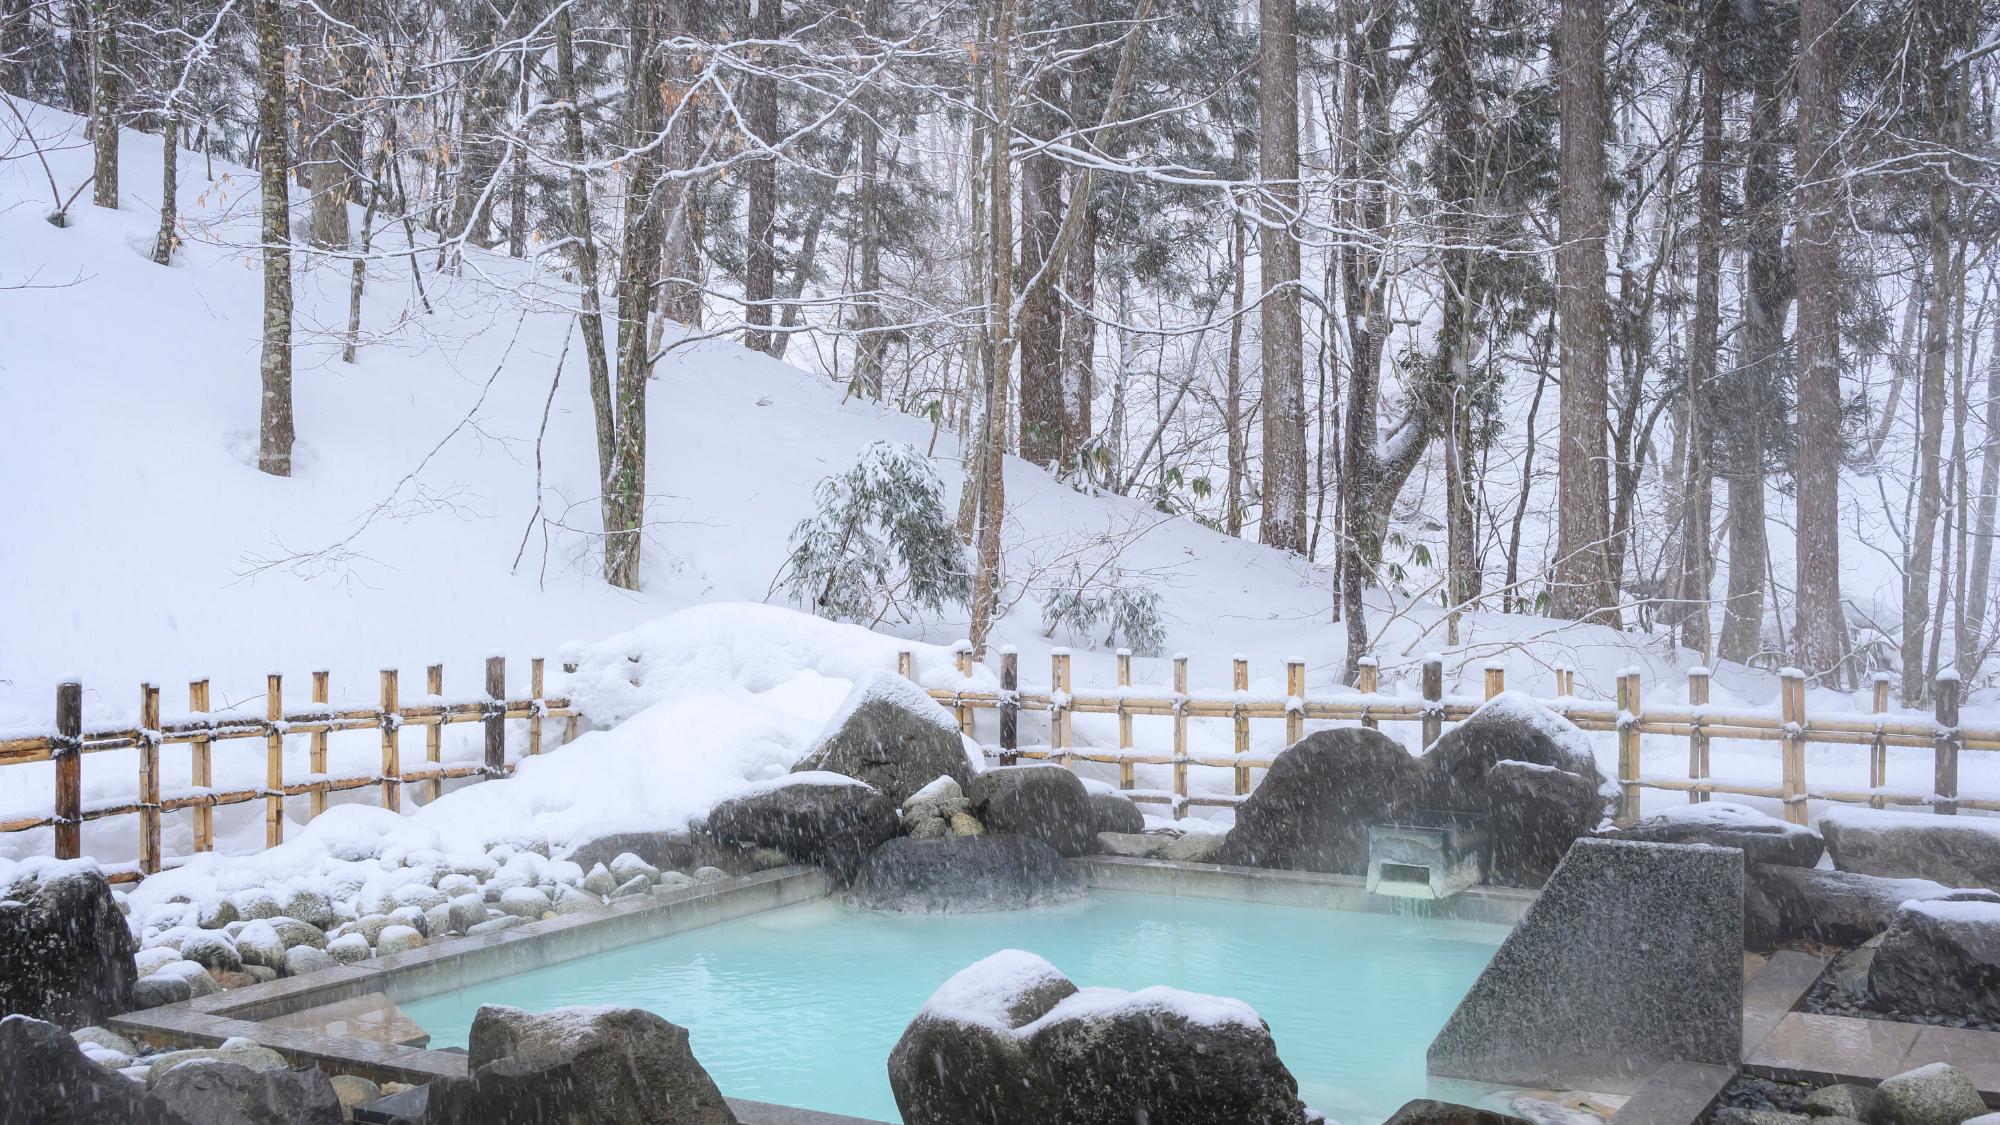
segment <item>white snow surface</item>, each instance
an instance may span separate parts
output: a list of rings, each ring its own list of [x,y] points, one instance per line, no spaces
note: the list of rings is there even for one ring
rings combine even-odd
[[[1657,815],[1670,820],[1708,825],[1724,828],[1752,829],[1786,835],[1805,835],[1814,834],[1812,829],[1804,825],[1796,825],[1747,805],[1729,801],[1710,801],[1702,803],[1672,806],[1662,809]]]
[[[1926,900],[1913,899],[1901,903],[1901,909],[1918,913],[1942,922],[1970,924],[1993,928],[1995,932],[2000,932],[2000,902],[1984,901]]]
[[[1010,1027],[1007,1013],[1031,992],[1066,978],[1054,965],[1036,954],[1008,948],[981,959],[947,979],[928,999],[922,1009],[923,1015],[979,1026],[1025,1038],[1053,1024],[1073,1020],[1112,1018],[1126,1014],[1152,1015],[1171,1014],[1204,1026],[1242,1025],[1261,1029],[1262,1021],[1254,1009],[1242,1000],[1190,992],[1165,986],[1153,986],[1134,991],[1092,986],[1079,988],[1040,1017],[1017,1028]]]
[[[1899,827],[1924,829],[1928,831],[1966,833],[2000,837],[2000,817],[1963,812],[1952,816],[1942,816],[1929,812],[1910,812],[1872,809],[1849,806],[1829,807],[1820,818],[1820,825],[1832,824],[1857,828],[1888,828]]]
[[[1133,991],[1097,986],[1085,987],[1060,1002],[1041,1018],[1019,1029],[1017,1033],[1025,1036],[1052,1025],[1070,1021],[1115,1018],[1126,1015],[1152,1016],[1172,1015],[1198,1025],[1215,1027],[1235,1024],[1259,1030],[1264,1024],[1253,1007],[1241,1000],[1156,985]]]

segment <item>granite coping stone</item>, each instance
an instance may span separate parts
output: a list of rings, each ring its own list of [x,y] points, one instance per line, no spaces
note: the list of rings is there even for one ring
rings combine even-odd
[[[1611,1125],[1690,1125],[1703,1119],[1720,1099],[1723,1090],[1737,1077],[1738,1068],[1733,1065],[1675,1062],[1667,1063],[1656,1069],[1622,1106],[1610,1116]]]
[[[1773,954],[1765,965],[1745,984],[1742,1048],[1745,1057],[1752,1053],[1797,1005],[1827,967],[1828,959],[1800,951],[1784,950]]]
[[[874,1120],[736,1098],[724,1097],[727,1104],[742,1125],[888,1125]],[[422,1086],[382,1098],[355,1109],[354,1120],[361,1125],[387,1125],[400,1115],[418,1120],[428,1106],[428,1090]]]
[[[1098,889],[1171,894],[1190,897],[1379,913],[1410,914],[1513,926],[1539,895],[1536,890],[1475,886],[1447,899],[1428,902],[1369,894],[1362,876],[1097,854],[1065,861],[1082,867],[1089,886]]]
[[[1876,1083],[1883,1079],[1929,1063],[1946,1062],[1966,1073],[1990,1106],[2000,1107],[2000,1033],[1795,1011],[1787,1015],[1767,1039],[1746,1057],[1745,1068],[1761,1076],[1787,1081]]]

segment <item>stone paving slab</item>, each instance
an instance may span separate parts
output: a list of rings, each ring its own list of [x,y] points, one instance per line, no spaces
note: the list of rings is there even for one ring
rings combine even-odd
[[[271,1018],[266,1023],[325,1035],[354,1037],[397,1046],[426,1047],[431,1035],[410,1018],[385,993],[373,992],[364,995]]]
[[[1746,1058],[1757,1049],[1799,1002],[1825,969],[1826,959],[1798,951],[1781,951],[1772,955],[1761,969],[1746,984],[1744,995],[1743,1034],[1743,1051]]]
[[[1947,1062],[1967,1073],[1989,1105],[2000,1106],[2000,1033],[1935,1027],[1873,1019],[1793,1012],[1746,1058],[1745,1068],[1767,1077],[1791,1081],[1876,1083],[1883,1079],[1932,1062]]]
[[[1723,1089],[1738,1075],[1737,1067],[1715,1064],[1672,1062],[1658,1068],[1610,1118],[1611,1125],[1686,1125],[1701,1120],[1719,1100]]]

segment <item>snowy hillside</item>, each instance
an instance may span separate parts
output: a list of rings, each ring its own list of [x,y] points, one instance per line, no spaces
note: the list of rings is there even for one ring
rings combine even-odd
[[[441,277],[421,258],[432,314],[417,309],[403,258],[371,263],[359,361],[341,362],[348,265],[310,261],[299,272],[296,476],[277,480],[254,469],[260,279],[244,248],[255,236],[254,175],[184,152],[181,193],[194,236],[166,269],[147,260],[158,217],[142,187],[159,181],[158,137],[128,132],[123,147],[125,202],[115,214],[77,201],[66,229],[48,224],[49,187],[40,162],[19,153],[0,167],[0,565],[0,728],[46,727],[57,680],[81,678],[88,723],[132,713],[142,679],[164,684],[171,712],[187,679],[211,676],[219,706],[257,700],[267,674],[331,670],[335,698],[370,694],[377,668],[445,663],[447,694],[471,690],[480,657],[504,651],[524,681],[526,657],[621,632],[690,605],[766,601],[792,526],[811,511],[811,488],[881,437],[934,449],[939,472],[956,492],[958,439],[924,420],[848,399],[831,380],[715,340],[673,351],[651,386],[651,525],[641,594],[613,590],[595,576],[597,512],[591,411],[577,346],[555,282],[520,262],[471,252],[462,276]],[[1114,549],[1164,597],[1168,650],[1192,654],[1196,687],[1223,687],[1231,653],[1250,657],[1254,689],[1281,692],[1283,659],[1305,658],[1311,692],[1333,690],[1342,648],[1326,572],[1117,497],[1087,497],[1018,462],[1008,467],[1007,569],[1016,581],[1062,559]],[[1689,656],[1652,637],[1530,617],[1477,614],[1446,670],[1470,686],[1488,658],[1504,664],[1511,686],[1549,695],[1554,663],[1578,666],[1580,694],[1607,696],[1616,670],[1639,663],[1660,699],[1681,699]],[[1376,601],[1371,610],[1386,691],[1408,691],[1422,654],[1445,647],[1436,609]],[[1050,645],[1076,646],[1078,686],[1111,681],[1111,656],[1087,638],[1045,637],[1032,593],[996,626],[996,639],[1021,646],[1025,680],[1042,682]],[[64,195],[90,173],[78,121],[50,110],[33,117]],[[773,689],[844,641],[802,631],[796,647],[772,642],[749,690]],[[1717,672],[1714,701],[1768,704],[1776,684],[1740,667]],[[1718,750],[1718,774],[1776,775],[1774,749]],[[46,803],[47,785],[28,767],[0,795],[0,814]],[[130,784],[115,754],[89,760],[86,801]],[[838,683],[800,695],[798,723],[809,733],[841,697]],[[903,631],[945,645],[966,633],[963,619]],[[1079,737],[1110,742],[1112,726],[1082,717]],[[1165,660],[1138,660],[1138,679],[1164,682]],[[1810,706],[1852,710],[1865,702],[1821,693]],[[2000,790],[1968,761],[1964,787]],[[0,851],[46,850],[46,841],[0,840]],[[722,632],[746,627],[739,618],[695,617]],[[1277,724],[1258,725],[1260,746],[1279,738]],[[1860,756],[1814,750],[1863,771]],[[1661,743],[1662,771],[1685,750]],[[869,657],[893,666],[893,645]]]

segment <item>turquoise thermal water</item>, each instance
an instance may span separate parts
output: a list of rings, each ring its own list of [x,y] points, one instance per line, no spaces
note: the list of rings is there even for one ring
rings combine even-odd
[[[432,1047],[463,1046],[480,1003],[499,1003],[535,1010],[570,1004],[637,1004],[690,1029],[693,1050],[724,1092],[733,1096],[888,1121],[899,1120],[885,1071],[888,1054],[911,1017],[943,979],[992,952],[1018,947],[1044,956],[1077,983],[1134,989],[1156,984],[1244,999],[1265,1018],[1307,1104],[1345,1125],[1379,1121],[1408,1099],[1433,1094],[1471,1100],[1478,1092],[1426,1080],[1425,1049],[1505,937],[1505,927],[1396,914],[1376,914],[1096,891],[1082,903],[1018,912],[954,915],[889,915],[852,910],[831,899],[788,907],[401,1005],[432,1037]]]

